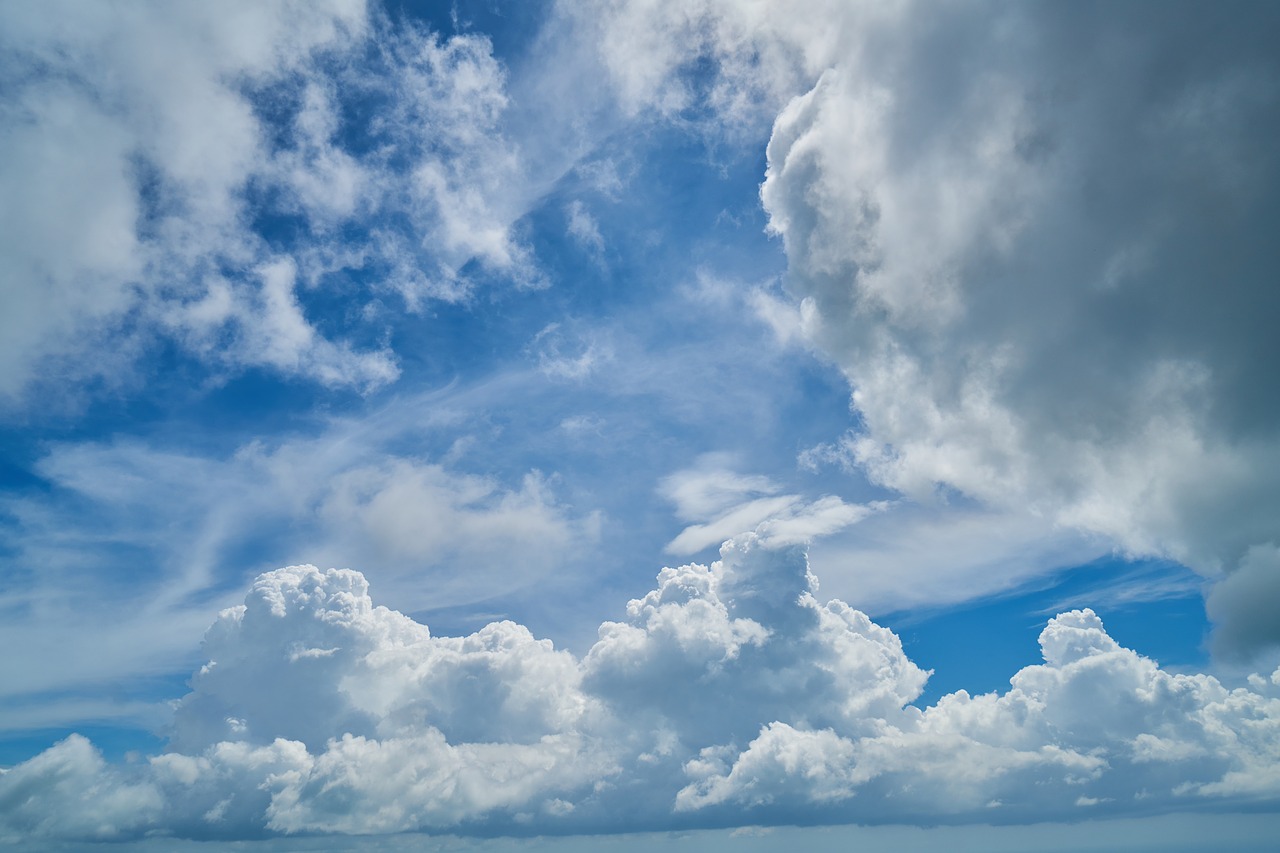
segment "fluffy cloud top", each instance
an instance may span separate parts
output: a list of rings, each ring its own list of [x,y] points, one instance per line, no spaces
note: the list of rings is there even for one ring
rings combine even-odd
[[[1094,812],[1128,813],[1264,801],[1280,797],[1280,672],[1231,691],[1211,676],[1172,674],[1112,640],[1093,611],[1075,610],[1052,618],[1039,638],[1045,663],[1016,672],[1004,694],[950,694],[925,710],[912,705],[928,676],[907,658],[896,635],[840,601],[818,602],[803,548],[767,546],[751,535],[725,544],[716,563],[663,569],[655,589],[628,605],[626,621],[602,624],[598,643],[580,660],[512,622],[494,623],[467,637],[433,637],[427,627],[372,602],[359,572],[296,566],[261,575],[242,605],[223,612],[205,637],[207,661],[176,708],[168,751],[141,764],[110,766],[78,735],[0,775],[0,836],[122,839],[156,831],[197,838],[304,832],[376,833],[421,829],[525,833],[780,821],[1031,821]]]

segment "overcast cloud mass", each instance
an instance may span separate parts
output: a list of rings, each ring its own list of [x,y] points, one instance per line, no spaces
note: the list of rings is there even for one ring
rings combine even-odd
[[[753,828],[820,845],[824,826],[944,827],[926,843],[995,848],[1033,824],[1091,827],[1116,850],[1141,849],[1142,837],[1194,849],[1263,843],[1280,809],[1280,241],[1280,15],[1271,4],[589,0],[561,3],[59,3],[0,6],[0,642],[0,841],[26,849],[153,839],[263,842],[411,833],[491,839]]]

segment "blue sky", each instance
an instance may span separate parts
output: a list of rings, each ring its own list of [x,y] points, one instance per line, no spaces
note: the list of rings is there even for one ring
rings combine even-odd
[[[1227,814],[1250,813],[1240,844],[1275,818],[1280,720],[1280,586],[1276,297],[1280,82],[1267,5],[1070,6],[679,2],[381,4],[336,0],[304,5],[15,4],[0,12],[0,435],[0,636],[11,653],[0,667],[0,839],[39,848],[148,838],[354,845],[353,835],[426,832],[498,849],[526,837],[705,832],[732,848],[748,826],[817,839],[859,823],[890,847],[914,826],[954,825],[952,842],[1017,845],[1046,820],[1117,849],[1138,849],[1134,826],[1180,840],[1222,838]],[[1194,831],[1167,816],[1201,813]]]

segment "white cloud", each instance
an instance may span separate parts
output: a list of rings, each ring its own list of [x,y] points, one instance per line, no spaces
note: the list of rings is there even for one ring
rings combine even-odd
[[[786,346],[794,341],[803,340],[804,320],[802,307],[796,307],[762,288],[750,291],[747,301],[757,317],[767,325],[780,345]]]
[[[1040,637],[1046,664],[1024,668],[1011,679],[1009,692],[972,697],[963,692],[948,695],[919,715],[889,722],[880,734],[858,738],[842,737],[838,730],[812,731],[781,724],[769,726],[739,755],[692,762],[687,769],[694,781],[679,794],[684,808],[703,808],[729,802],[742,806],[848,799],[856,792],[864,809],[867,795],[878,794],[877,815],[919,820],[966,813],[978,816],[993,806],[1007,817],[1026,820],[1046,809],[1062,814],[1074,803],[1180,803],[1188,797],[1243,793],[1275,797],[1272,738],[1280,711],[1280,700],[1243,689],[1229,691],[1208,675],[1168,675],[1151,661],[1115,644],[1091,610],[1055,616]]]
[[[505,137],[504,120],[509,105],[504,68],[493,56],[490,41],[480,36],[462,35],[447,39],[411,31],[386,37],[385,76],[365,82],[376,91],[389,87],[388,115],[376,126],[410,160],[409,175],[387,174],[384,181],[405,184],[405,199],[388,199],[400,203],[415,223],[412,236],[421,246],[405,249],[431,267],[412,280],[397,283],[412,307],[418,297],[457,286],[464,265],[472,260],[524,287],[542,287],[545,283],[533,260],[530,248],[516,239],[510,227],[530,205],[533,180],[521,158],[518,143]]]
[[[1274,220],[1280,164],[1274,147],[1280,72],[1263,33],[1276,22],[1270,7],[1252,6],[1231,17],[1206,9],[1170,16],[1104,6],[1073,9],[1069,20],[1048,7],[1008,4],[935,9],[918,4],[741,4],[708,1],[671,4],[629,3],[594,9],[621,99],[636,105],[679,110],[696,102],[730,125],[742,123],[744,105],[724,92],[751,93],[777,108],[761,195],[773,231],[783,238],[803,336],[845,371],[864,427],[847,442],[854,462],[879,482],[911,496],[928,498],[942,486],[1001,509],[1030,510],[1053,522],[1105,536],[1127,554],[1172,557],[1211,577],[1235,571],[1249,549],[1275,541],[1280,488],[1271,367],[1277,360]],[[1224,591],[1213,611],[1221,623],[1220,646],[1246,652],[1280,640],[1274,625],[1263,629]],[[1253,588],[1275,606],[1278,586],[1269,583]],[[699,57],[713,60],[711,73],[688,73]],[[764,305],[783,335],[794,325]]]
[[[1172,674],[1113,641],[1091,610],[1074,610],[1051,619],[1039,638],[1045,663],[1018,671],[1004,694],[949,694],[924,711],[911,706],[928,676],[906,657],[897,636],[838,600],[819,604],[803,548],[770,548],[750,536],[725,544],[716,563],[662,570],[655,590],[628,604],[626,621],[602,624],[598,643],[580,660],[512,622],[494,623],[467,637],[434,637],[426,626],[373,603],[360,573],[295,566],[261,575],[242,605],[224,611],[205,637],[203,665],[175,714],[170,750],[142,764],[107,765],[85,739],[74,737],[0,775],[0,837],[109,838],[162,830],[186,837],[242,837],[263,832],[395,832],[416,829],[562,831],[635,828],[683,815],[686,822],[897,821],[1035,821],[1070,818],[1082,802],[1110,814],[1275,801],[1280,672],[1232,691],[1208,675]]]
[[[919,694],[927,675],[906,658],[897,637],[838,600],[821,605],[812,594],[817,588],[801,547],[768,549],[753,534],[721,548],[721,559],[709,567],[694,564],[661,572],[657,589],[627,605],[627,622],[602,624],[599,641],[584,658],[585,686],[609,702],[636,735],[654,771],[673,771],[704,750],[743,742],[772,720],[817,729],[832,727],[862,733],[902,714],[902,707]]]
[[[959,502],[939,506],[898,502],[887,512],[874,514],[846,532],[815,540],[809,554],[816,571],[824,580],[824,589],[873,613],[885,613],[917,607],[943,606],[1003,593],[1064,568],[1084,565],[1112,554],[1111,544],[1018,511],[994,511]],[[1098,603],[1094,598],[1081,603]]]
[[[0,773],[0,839],[8,843],[30,842],[33,838],[52,837],[110,840],[130,835],[161,817],[164,802],[158,789],[150,783],[131,783],[119,777],[86,738],[73,735],[28,761]]]
[[[508,582],[527,583],[546,573],[573,548],[594,538],[595,518],[574,519],[557,501],[549,479],[536,470],[525,475],[517,488],[507,488],[492,479],[450,472],[438,465],[396,458],[379,465],[352,468],[335,476],[316,497],[318,514],[340,533],[330,551],[372,551],[382,556],[382,564],[413,566],[395,573],[406,577],[430,566],[485,565],[495,570],[485,585],[502,575]],[[431,595],[437,605],[456,595],[476,594],[476,581],[464,578],[454,580],[441,571]]]
[[[161,325],[192,301],[205,319],[249,320],[239,327],[254,345],[219,352],[229,362],[280,364],[271,357],[286,303],[254,284],[251,271],[266,259],[257,238],[244,228],[244,194],[251,179],[270,176],[264,130],[246,91],[273,85],[293,74],[313,74],[313,56],[363,38],[367,28],[361,1],[287,6],[85,8],[71,3],[5,7],[3,28],[7,59],[0,71],[8,83],[1,109],[7,116],[0,177],[13,221],[0,250],[12,274],[3,313],[12,328],[3,337],[19,346],[0,354],[0,393],[16,399],[43,358],[59,357],[73,376],[100,373],[110,379],[128,364],[128,350],[115,345],[116,359],[84,358],[85,352],[108,336],[118,337],[120,322],[132,312]],[[393,373],[384,354],[342,355],[298,315],[309,340],[285,336],[283,345],[303,347],[289,362],[290,372],[316,370],[325,381],[360,385],[386,381]],[[250,273],[241,288],[230,289],[209,271],[216,265]],[[330,174],[312,178],[332,185],[342,165],[323,153],[315,163]],[[308,179],[301,161],[290,168],[295,184]]]
[[[660,493],[675,505],[677,517],[691,523],[665,547],[669,553],[688,556],[744,533],[755,532],[768,545],[804,544],[847,528],[887,506],[883,501],[865,505],[849,504],[839,497],[827,495],[810,502],[797,494],[779,494],[781,487],[762,475],[740,475],[731,469],[734,461],[728,454],[704,454],[693,467],[679,471],[664,478],[659,487]]]
[[[50,489],[44,495],[8,496],[2,506],[11,526],[10,582],[0,597],[0,643],[46,649],[51,657],[12,655],[0,662],[1,717],[12,726],[28,726],[40,706],[49,720],[85,708],[93,717],[138,718],[141,710],[132,702],[84,704],[79,695],[93,685],[110,684],[126,692],[141,679],[186,669],[210,607],[230,605],[244,576],[267,568],[259,562],[299,554],[330,565],[362,565],[385,599],[406,611],[468,604],[535,585],[554,572],[564,578],[581,569],[579,554],[592,550],[600,537],[601,517],[593,508],[568,505],[555,475],[518,468],[509,479],[474,469],[474,460],[462,453],[435,460],[396,454],[389,448],[423,440],[433,418],[447,417],[449,401],[433,395],[429,400],[401,404],[359,423],[334,420],[316,434],[203,454],[131,441],[57,445],[35,467]],[[63,630],[70,621],[83,630]]]
[[[298,112],[293,121],[294,147],[278,152],[274,159],[280,183],[291,189],[296,205],[307,214],[308,218],[319,225],[348,218],[373,200],[378,175],[335,143],[340,121],[335,87],[329,81],[311,80],[305,87]]]
[[[233,282],[221,277],[211,278],[201,299],[167,310],[163,321],[194,351],[213,361],[221,359],[234,365],[245,363],[269,366],[286,375],[301,375],[331,386],[354,385],[368,390],[392,382],[399,376],[399,368],[389,351],[359,352],[344,343],[336,343],[321,336],[305,316],[296,294],[297,266],[293,258],[270,259],[252,270],[247,281]],[[232,344],[226,343],[230,328]]]
[[[594,333],[576,333],[562,327],[562,323],[550,323],[535,335],[529,346],[529,351],[536,354],[539,368],[546,377],[567,380],[582,381],[614,358],[613,349],[607,339],[600,339]]]
[[[567,227],[567,232],[581,247],[597,257],[603,253],[605,246],[603,237],[599,229],[599,223],[580,200],[575,200],[566,207]]]
[[[126,380],[132,363],[161,335],[224,371],[257,366],[362,391],[392,382],[399,372],[374,312],[354,310],[341,319],[312,317],[304,296],[312,290],[363,281],[351,302],[370,306],[387,293],[397,293],[414,312],[428,300],[462,301],[476,289],[464,268],[473,261],[488,277],[526,289],[546,286],[529,247],[512,227],[555,180],[545,170],[570,168],[575,152],[560,152],[555,162],[507,134],[513,118],[506,73],[486,38],[469,34],[446,39],[418,28],[397,29],[359,0],[333,0],[327,3],[157,7],[86,10],[74,2],[4,8],[0,42],[4,44],[0,185],[7,199],[0,253],[11,276],[0,302],[0,394],[17,406],[51,364],[70,379]],[[294,237],[265,237],[255,219],[300,217],[304,226]],[[367,120],[352,119],[351,100],[365,104]]]
[[[664,478],[659,487],[660,493],[675,505],[677,517],[685,521],[705,520],[730,510],[746,501],[777,494],[781,488],[762,475],[740,475],[732,470],[735,460],[728,454],[704,454],[694,467],[676,472]]]
[[[372,605],[364,577],[360,573],[299,566],[260,576],[244,605],[224,611],[206,636],[203,650],[209,661],[192,679],[192,691],[176,710],[172,742],[179,750],[195,754],[232,737],[265,747],[280,738],[300,741],[314,752],[338,734],[388,738],[419,735],[427,725],[455,742],[536,743],[544,734],[572,730],[589,705],[577,687],[577,664],[568,653],[554,650],[549,641],[536,641],[524,627],[510,622],[494,623],[467,638],[433,638],[427,628],[394,611]]]

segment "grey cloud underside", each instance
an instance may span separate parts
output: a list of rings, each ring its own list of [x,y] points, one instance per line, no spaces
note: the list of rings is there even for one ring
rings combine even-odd
[[[1229,576],[1209,608],[1219,622],[1218,651],[1246,654],[1280,642],[1280,620],[1262,621],[1248,608],[1261,599],[1272,613],[1280,603],[1280,573],[1247,556],[1280,540],[1280,398],[1274,380],[1280,361],[1280,243],[1274,238],[1280,203],[1280,61],[1274,48],[1280,17],[1273,3],[1241,3],[1228,10],[1204,3],[888,4],[807,2],[799,6],[688,0],[645,16],[642,4],[597,4],[598,28],[619,38],[609,60],[620,88],[651,108],[699,103],[728,124],[751,120],[753,107],[724,94],[751,90],[776,109],[761,197],[773,230],[784,239],[803,336],[846,373],[863,426],[824,452],[920,500],[951,488],[996,507],[1028,509],[1058,524],[1104,535],[1126,554],[1172,557],[1211,577]],[[709,61],[711,81],[685,72],[698,55]]]
[[[468,637],[433,637],[427,627],[372,602],[359,572],[293,567],[261,575],[242,605],[223,612],[205,637],[206,664],[191,678],[192,691],[177,705],[169,750],[138,765],[107,765],[87,739],[75,735],[0,776],[0,837],[129,838],[158,832],[196,838],[307,832],[369,833],[426,830],[545,833],[779,822],[1007,822],[1276,802],[1280,788],[1280,672],[1231,691],[1208,675],[1174,675],[1111,640],[1091,610],[1072,611],[1051,619],[1040,638],[1045,663],[1018,671],[1005,694],[950,694],[924,711],[911,705],[928,676],[907,658],[896,635],[840,601],[818,602],[803,548],[768,548],[751,535],[725,544],[717,563],[664,569],[653,592],[629,603],[625,621],[603,623],[597,643],[581,660],[511,622],[495,623]]]

